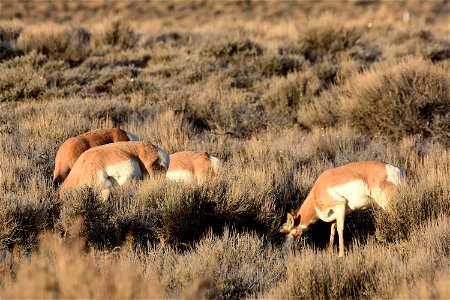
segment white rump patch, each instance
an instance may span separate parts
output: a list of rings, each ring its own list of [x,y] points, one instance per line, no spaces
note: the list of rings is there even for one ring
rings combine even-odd
[[[138,179],[142,177],[142,173],[138,162],[132,159],[124,161],[111,165],[107,166],[105,169],[100,171],[98,175],[101,183],[108,185],[106,186],[111,186],[115,184],[122,185],[127,182],[133,179]]]
[[[168,153],[163,149],[159,147],[156,147],[160,158],[160,165],[162,165],[165,169],[166,173],[169,167],[170,161],[170,157]]]
[[[212,156],[210,156],[211,164],[212,170],[213,168],[214,173],[218,173],[222,166],[222,164],[221,160],[216,157]]]
[[[139,138],[135,135],[134,134],[124,130],[124,131],[127,135],[130,141],[139,141]]]
[[[196,178],[194,174],[192,172],[184,170],[179,170],[175,171],[170,171],[166,173],[166,179],[173,181],[188,183],[194,183],[196,182]]]
[[[402,169],[389,164],[386,164],[387,180],[397,186],[399,186],[401,182],[404,178],[404,172]]]

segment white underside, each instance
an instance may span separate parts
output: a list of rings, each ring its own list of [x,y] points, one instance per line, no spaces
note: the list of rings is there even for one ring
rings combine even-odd
[[[166,173],[166,179],[173,181],[182,182],[191,184],[192,183],[196,183],[197,181],[196,177],[192,172],[184,170],[178,170],[176,171],[170,171]]]
[[[111,187],[117,184],[122,185],[134,179],[138,179],[142,177],[142,173],[138,162],[132,159],[120,162],[106,167],[106,168],[98,172],[98,176],[100,184],[103,184],[109,187]]]
[[[346,206],[346,210],[351,211],[355,210],[364,209],[372,206],[373,202],[368,185],[362,180],[355,180],[345,184],[337,186],[327,189],[327,191],[336,201],[341,203]],[[331,207],[321,211],[316,208],[316,211],[320,219],[326,222],[331,222],[336,220],[336,215],[333,207]]]

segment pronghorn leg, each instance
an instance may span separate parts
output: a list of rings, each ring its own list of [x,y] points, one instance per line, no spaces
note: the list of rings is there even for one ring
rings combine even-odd
[[[333,223],[332,221],[331,228],[330,237],[328,249],[328,252],[331,252],[333,248],[334,243],[334,239],[336,231],[336,221],[334,221]]]
[[[101,198],[102,198],[104,202],[108,201],[108,198],[109,200],[111,194],[111,190],[109,189],[105,189],[101,191]]]
[[[340,205],[335,207],[336,221],[337,229],[339,237],[339,257],[343,257],[344,255],[344,238],[343,234],[344,230],[345,214],[345,205]]]

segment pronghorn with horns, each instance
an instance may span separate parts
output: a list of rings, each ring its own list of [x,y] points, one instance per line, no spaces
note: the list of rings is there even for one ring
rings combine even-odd
[[[332,222],[329,247],[330,251],[334,242],[334,237],[336,226],[339,238],[339,256],[344,256],[344,239],[343,235],[345,215],[356,210],[360,210],[375,206],[378,206],[386,210],[393,194],[398,188],[404,177],[404,172],[401,168],[388,164],[376,161],[368,161],[364,162],[355,162],[324,171],[317,179],[308,195],[302,205],[292,213],[287,213],[287,221],[280,227],[280,232],[286,234],[285,246],[291,245],[295,238],[297,238],[313,224],[320,219],[326,222]]]

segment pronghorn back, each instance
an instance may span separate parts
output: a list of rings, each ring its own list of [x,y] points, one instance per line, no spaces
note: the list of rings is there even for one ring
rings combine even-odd
[[[170,163],[166,178],[175,181],[182,181],[188,183],[196,183],[200,184],[204,183],[209,175],[213,175],[218,173],[221,167],[221,161],[216,157],[209,155],[209,153],[205,151],[182,151],[170,155]]]
[[[323,207],[327,207],[332,205],[343,198],[347,199],[350,208],[354,209],[367,208],[368,205],[378,205],[385,208],[393,191],[398,187],[403,177],[403,170],[392,165],[376,161],[364,161],[362,162],[355,162],[324,171],[317,179],[313,189],[316,196],[315,207],[320,210]],[[371,204],[372,200],[376,203]]]
[[[91,148],[98,146],[115,142],[124,141],[137,140],[138,138],[133,134],[118,128],[113,128],[109,129],[97,129],[66,140],[58,149],[55,159],[55,165],[53,177],[53,182],[62,181],[66,178],[75,162],[82,153]]]
[[[75,163],[69,175],[60,187],[60,191],[64,191],[75,187],[84,186],[98,187],[104,190],[109,190],[116,185],[121,185],[131,180],[137,179],[141,179],[145,176],[154,174],[160,172],[166,172],[169,164],[169,156],[165,151],[156,146],[137,141],[138,142],[120,142],[108,144],[92,148],[83,153]]]

